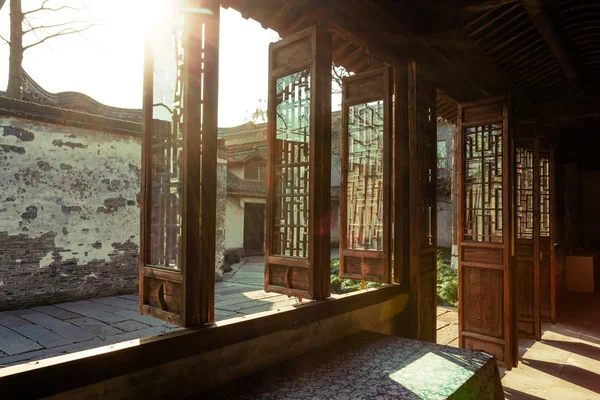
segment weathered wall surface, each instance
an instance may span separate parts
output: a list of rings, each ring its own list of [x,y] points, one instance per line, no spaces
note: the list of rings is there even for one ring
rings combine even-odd
[[[218,280],[222,273],[220,268],[223,264],[225,246],[226,224],[225,226],[226,212],[227,188],[227,162],[225,158],[219,157],[217,167],[217,192],[216,215],[216,255],[215,266]]]
[[[246,203],[266,204],[266,200],[262,198],[240,197],[231,195],[227,197],[226,205],[225,232],[225,249],[243,248],[244,244],[244,209]]]
[[[0,115],[0,310],[26,307],[38,304],[73,300],[87,297],[131,293],[137,291],[139,227],[140,210],[135,199],[141,184],[140,164],[141,136],[133,134],[118,134],[58,125]]]

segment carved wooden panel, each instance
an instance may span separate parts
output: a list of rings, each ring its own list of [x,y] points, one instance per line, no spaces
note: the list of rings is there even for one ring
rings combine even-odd
[[[391,282],[391,271],[390,266],[391,216],[390,203],[392,174],[389,166],[392,148],[391,135],[391,74],[389,68],[382,68],[345,78],[342,85],[342,152],[341,157],[342,173],[340,223],[340,274],[341,278],[361,279],[387,283]]]
[[[537,129],[536,121],[521,121],[516,125],[515,154],[514,164],[515,174],[515,249],[515,280],[516,312],[519,336],[537,339],[541,339],[541,326],[539,290],[540,286],[539,251],[540,220],[539,215],[539,156],[538,140],[535,136]]]
[[[502,122],[466,127],[463,132],[464,147],[463,152],[464,158],[464,181],[463,185],[464,201],[463,240],[468,241],[490,242],[499,243],[503,241],[503,190],[503,155],[504,151],[503,140],[503,126]]]
[[[534,227],[534,151],[533,140],[529,141],[519,141],[516,148],[515,161],[516,185],[515,183],[516,201],[515,209],[516,215],[516,234],[517,239],[533,239]]]
[[[459,347],[486,351],[494,355],[499,363],[509,369],[516,365],[516,326],[512,269],[511,271],[513,219],[512,205],[511,144],[509,116],[509,97],[496,97],[473,102],[459,104],[459,120],[457,136],[458,156],[458,183],[459,279]]]
[[[330,191],[321,189],[330,186],[331,108],[331,35],[322,27],[315,26],[296,33],[270,45],[268,126],[267,191],[266,218],[265,291],[282,293],[308,299],[321,299],[329,296],[329,239]]]
[[[542,321],[554,323],[556,314],[555,301],[555,275],[554,232],[554,174],[553,155],[548,142],[542,138],[540,141],[540,180],[539,185],[540,209],[540,301]]]
[[[498,338],[502,338],[504,325],[503,316],[504,311],[502,294],[503,284],[503,272],[498,270],[473,267],[463,267],[462,273],[464,294],[462,306],[464,314],[464,330]]]

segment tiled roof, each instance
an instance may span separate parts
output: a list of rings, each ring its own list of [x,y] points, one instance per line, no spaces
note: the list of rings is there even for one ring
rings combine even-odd
[[[240,178],[231,172],[229,170],[227,173],[227,192],[230,193],[240,194],[255,195],[266,196],[266,182],[263,180],[249,180]]]
[[[263,180],[249,180],[240,178],[228,170],[227,177],[227,192],[231,194],[241,194],[259,196],[266,196],[266,182]],[[334,200],[339,200],[340,196],[340,186],[331,186],[331,198]]]
[[[114,107],[103,104],[82,93],[69,91],[68,92],[52,93],[44,89],[23,70],[23,92],[21,100],[61,109],[77,111],[113,119],[135,122],[141,123],[142,119],[142,109],[133,109]]]
[[[236,151],[228,151],[227,156],[227,161],[230,163],[244,163],[258,157],[266,161],[267,150],[265,146],[257,147],[246,150]]]

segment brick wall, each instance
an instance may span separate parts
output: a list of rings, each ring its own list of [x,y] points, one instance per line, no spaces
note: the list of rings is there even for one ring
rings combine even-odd
[[[36,120],[0,115],[0,310],[14,309],[99,296],[105,296],[137,292],[138,281],[139,207],[135,196],[140,191],[141,177],[140,169],[141,133],[107,131],[62,125]],[[123,122],[123,126],[135,127],[140,125]]]

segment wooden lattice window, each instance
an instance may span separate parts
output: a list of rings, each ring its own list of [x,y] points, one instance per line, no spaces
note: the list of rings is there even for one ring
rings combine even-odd
[[[503,242],[503,178],[502,169],[503,143],[502,138],[503,124],[499,122],[464,128],[462,133],[464,145],[464,185],[463,189],[464,201],[463,239],[482,242]]]
[[[168,17],[154,26],[146,33],[144,84],[144,124],[142,178],[142,211],[140,257],[140,311],[183,326],[192,326],[213,320],[215,230],[217,127],[218,39],[219,31],[219,1],[209,0],[201,3],[208,13],[197,13],[177,2],[173,3]]]
[[[539,193],[540,199],[540,236],[545,237],[550,237],[551,233],[551,213],[550,206],[551,208],[550,175],[550,151],[540,151],[539,169],[540,187]]]
[[[308,299],[321,299],[329,296],[330,210],[331,116],[331,33],[322,27],[314,26],[270,45],[267,181],[267,223],[265,265],[265,290],[282,293]]]
[[[390,243],[391,221],[390,199],[391,177],[389,165],[391,161],[391,86],[390,71],[387,67],[345,78],[343,82],[342,158],[340,264],[340,274],[342,278],[362,279],[389,283],[391,278],[390,259]]]
[[[534,144],[533,140],[520,140],[515,150],[516,166],[516,182],[515,186],[516,202],[515,206],[516,220],[516,235],[517,239],[533,239],[534,235],[534,222],[536,218],[534,216],[534,175],[535,171],[534,158]]]

